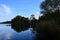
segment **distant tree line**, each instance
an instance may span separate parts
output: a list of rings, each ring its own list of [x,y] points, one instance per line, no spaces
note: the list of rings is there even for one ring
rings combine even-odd
[[[0,24],[11,24],[11,21],[6,21],[4,22],[0,22]]]

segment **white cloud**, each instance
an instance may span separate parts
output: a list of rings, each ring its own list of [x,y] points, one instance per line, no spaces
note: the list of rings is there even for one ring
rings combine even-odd
[[[11,10],[7,5],[3,4],[2,6],[5,10],[5,12],[9,14],[11,11]]]
[[[4,4],[1,4],[0,7],[0,15],[9,15],[11,12],[11,8]]]
[[[7,19],[7,21],[11,19],[9,19],[10,17],[8,16],[10,16],[12,12],[10,7],[8,5],[4,4],[0,4],[0,19],[1,17],[0,22],[6,21]]]

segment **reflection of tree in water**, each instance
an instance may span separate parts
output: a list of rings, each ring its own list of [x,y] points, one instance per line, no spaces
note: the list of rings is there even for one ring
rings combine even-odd
[[[22,26],[15,25],[11,25],[11,28],[15,30],[16,32],[20,32],[28,29],[28,27]]]
[[[21,16],[17,16],[10,21],[12,21],[11,25],[14,30],[18,32],[23,31],[21,30],[25,30],[29,28],[29,19]]]
[[[29,19],[21,16],[17,16],[10,21],[12,21],[11,24],[12,27],[15,31],[19,32],[23,30],[25,30],[29,28],[30,28],[30,24],[31,24],[31,28],[34,28],[35,27],[35,23],[38,21],[33,17],[33,19],[31,19],[31,23]]]
[[[13,26],[11,28],[15,30],[16,32],[20,32],[24,29],[18,26],[17,27]]]

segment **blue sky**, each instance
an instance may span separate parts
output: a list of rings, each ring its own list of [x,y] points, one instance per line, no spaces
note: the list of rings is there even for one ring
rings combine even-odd
[[[43,0],[0,0],[0,22],[5,21],[11,20],[13,18],[17,15],[20,15],[26,17],[30,17],[31,14],[34,14],[37,19],[40,14],[39,11],[40,13],[40,8],[39,7],[41,3]]]

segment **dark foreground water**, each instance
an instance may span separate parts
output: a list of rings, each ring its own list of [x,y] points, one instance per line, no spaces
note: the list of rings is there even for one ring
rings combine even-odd
[[[11,26],[5,26],[8,24],[0,24],[0,40],[34,40],[35,36],[35,34],[29,29],[24,31],[18,32],[16,32],[13,28],[12,30]]]

